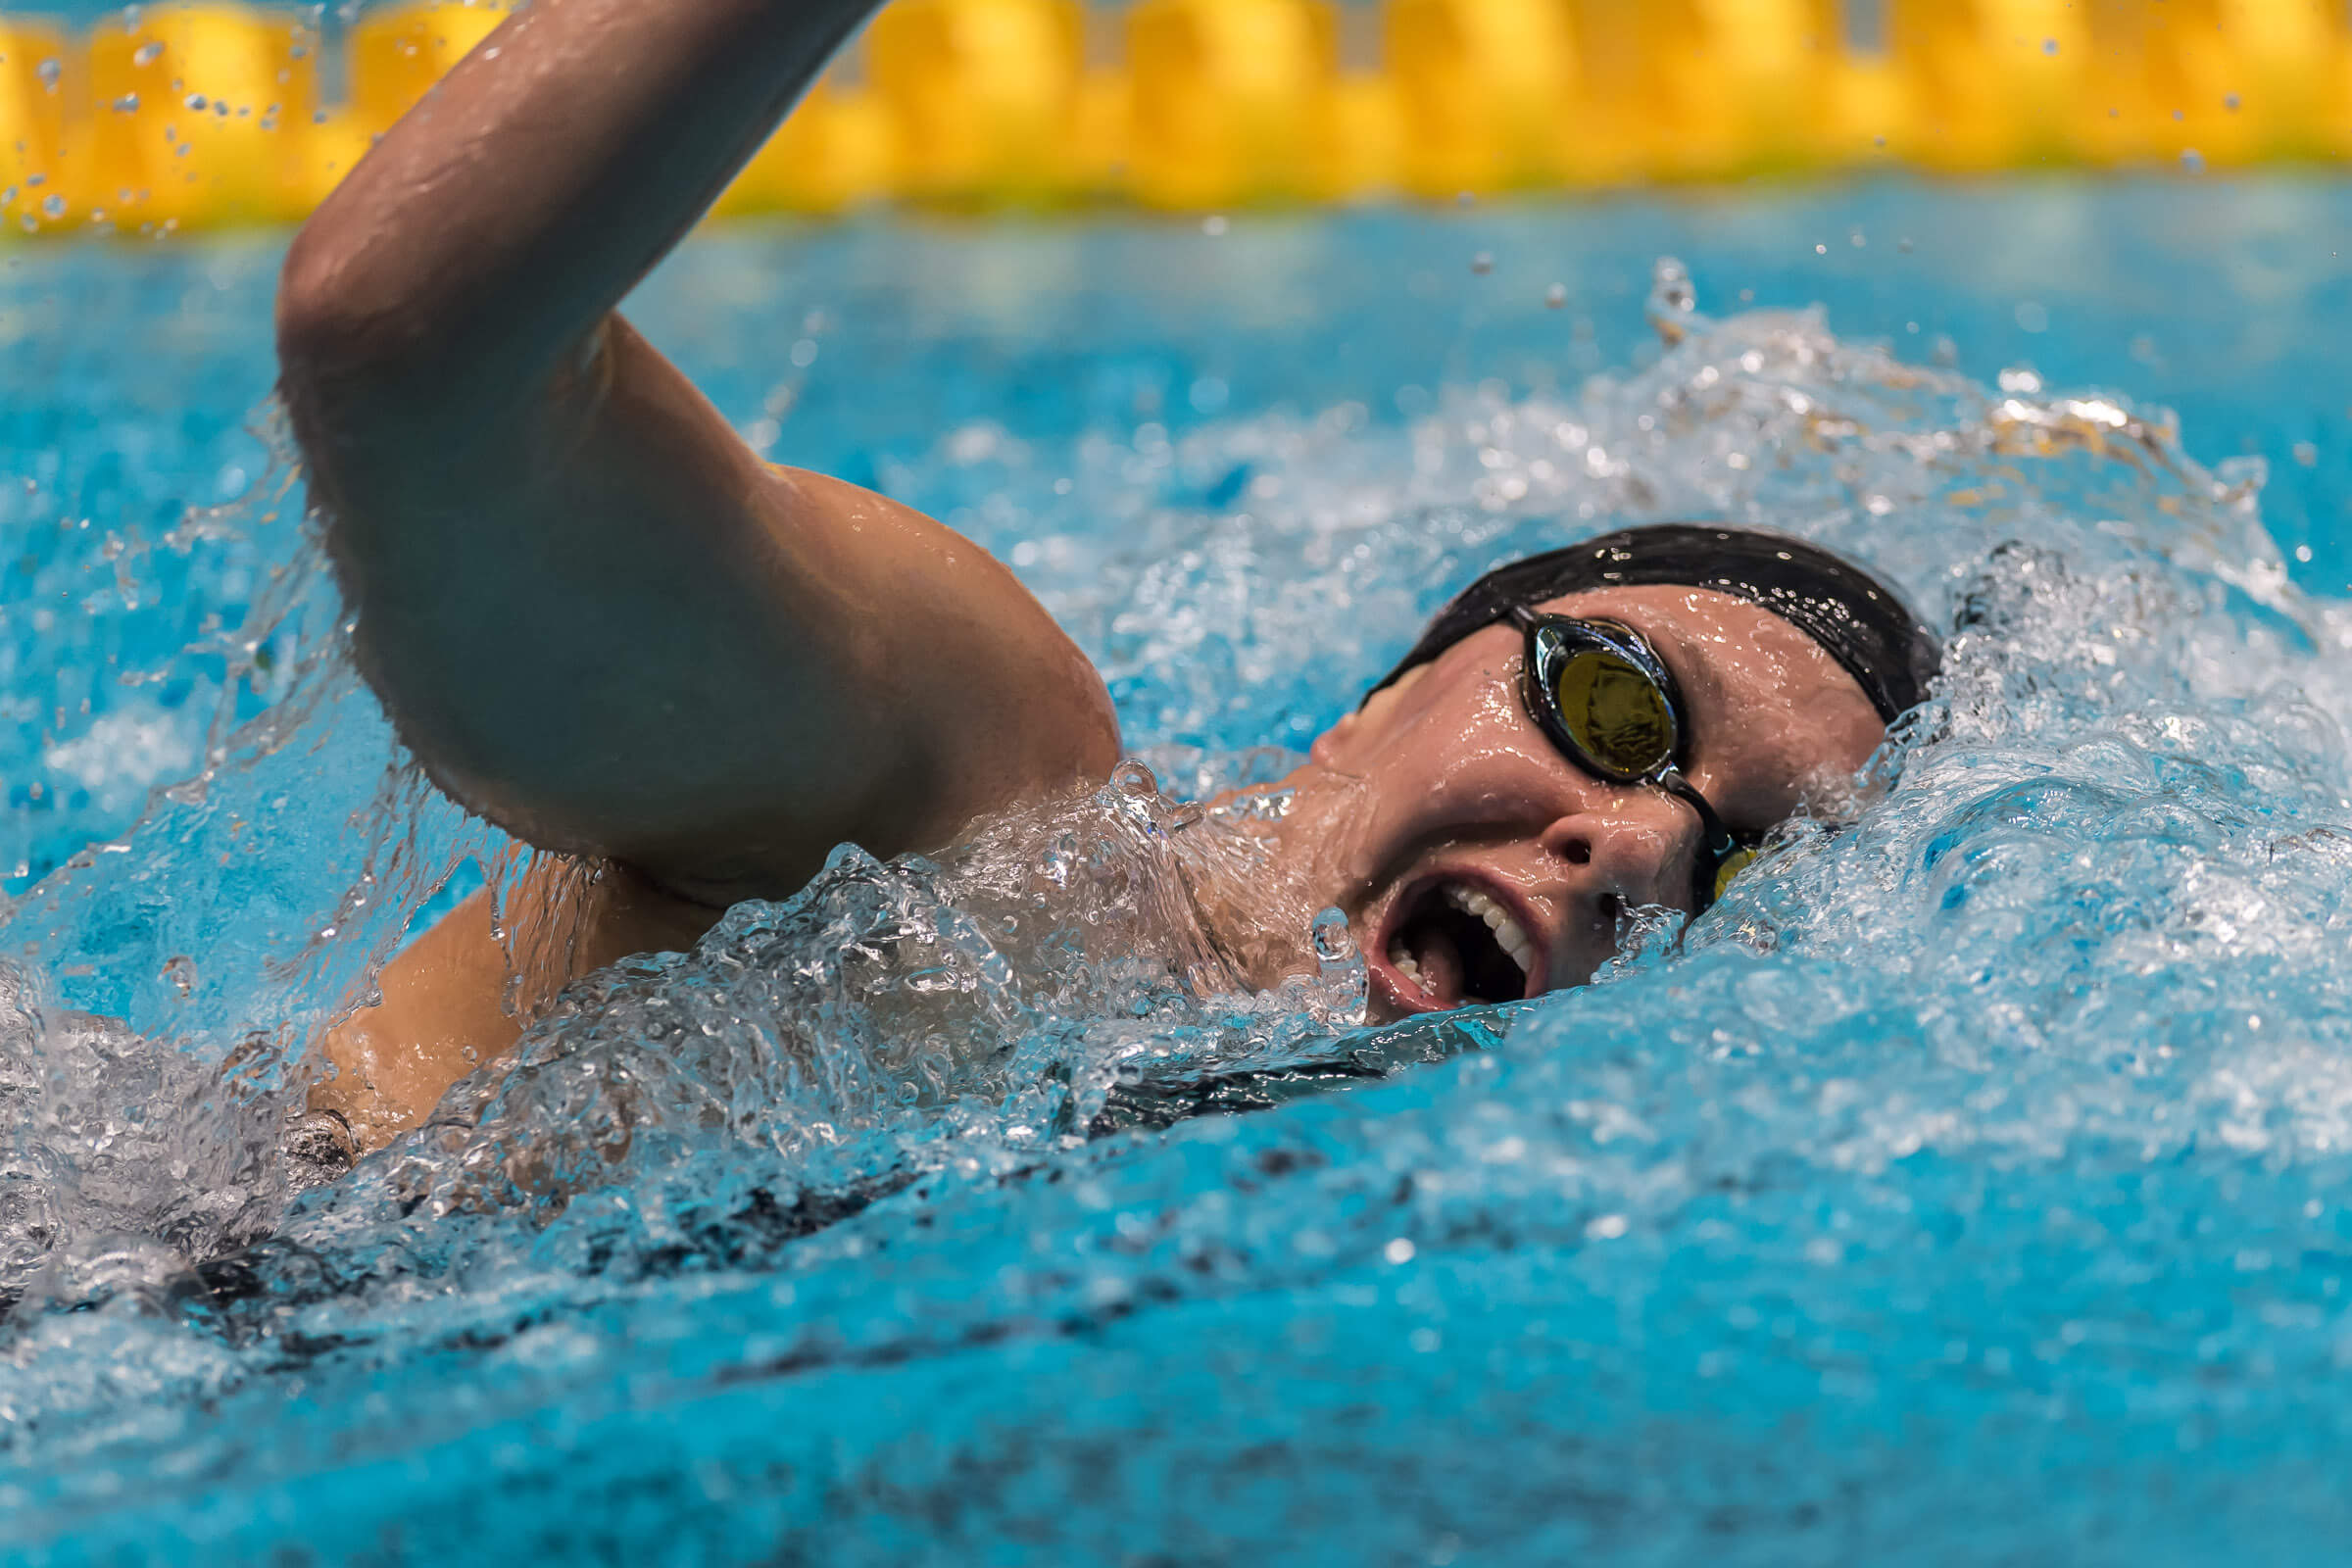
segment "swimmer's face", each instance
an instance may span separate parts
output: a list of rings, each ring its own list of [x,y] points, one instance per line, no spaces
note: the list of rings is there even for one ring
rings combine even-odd
[[[1700,833],[1694,810],[1655,786],[1608,784],[1581,770],[1548,742],[1522,707],[1517,685],[1523,636],[1502,624],[1474,633],[1385,690],[1315,742],[1310,762],[1292,777],[1297,802],[1280,837],[1319,898],[1347,913],[1370,972],[1371,1015],[1375,1021],[1583,984],[1616,951],[1620,918],[1634,905],[1689,907]],[[1782,618],[1727,595],[1675,586],[1579,592],[1540,607],[1561,614],[1615,617],[1643,632],[1676,674],[1685,706],[1687,775],[1736,833],[1759,833],[1842,789],[1883,739],[1883,724],[1859,686],[1818,644]]]

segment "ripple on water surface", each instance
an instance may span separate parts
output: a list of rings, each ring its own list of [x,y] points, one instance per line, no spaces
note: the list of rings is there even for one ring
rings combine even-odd
[[[393,769],[377,790],[369,875],[318,931],[299,884],[240,858],[323,757],[389,756],[337,663],[332,601],[302,560],[256,611],[276,706],[215,725],[206,778],[160,801],[124,850],[63,870],[9,915],[24,971],[0,1022],[0,1267],[17,1305],[0,1361],[0,1528],[62,1560],[134,1541],[247,1558],[279,1542],[431,1558],[631,1543],[647,1556],[910,1561],[1338,1559],[1743,1561],[2309,1559],[2342,1538],[2352,1003],[2341,959],[2352,864],[2352,617],[2294,590],[2258,514],[2258,467],[2200,468],[2159,414],[2013,377],[1998,388],[1835,338],[1817,314],[1702,315],[1663,266],[1655,363],[1554,393],[1456,390],[1404,429],[1346,408],[1050,446],[968,429],[913,465],[905,489],[986,485],[1096,526],[970,514],[1100,659],[1172,789],[1279,770],[1280,756],[1230,756],[1369,675],[1444,590],[1491,562],[1642,516],[1711,515],[1783,527],[1870,559],[1954,632],[1948,675],[1839,832],[1798,827],[1679,946],[1655,932],[1588,990],[1417,1028],[1350,1032],[1360,975],[1343,954],[1282,997],[1226,997],[1170,878],[1185,815],[1139,776],[956,858],[881,865],[847,852],[799,899],[739,908],[699,950],[610,970],[532,1031],[515,1069],[462,1088],[442,1123],[318,1186],[281,1126],[317,996],[345,987],[459,858],[499,849]],[[208,933],[196,876],[258,907]]]

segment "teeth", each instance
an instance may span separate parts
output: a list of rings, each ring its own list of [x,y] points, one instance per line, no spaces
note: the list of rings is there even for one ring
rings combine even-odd
[[[1443,896],[1456,908],[1480,918],[1494,935],[1496,942],[1526,975],[1532,975],[1535,965],[1535,947],[1523,929],[1494,900],[1473,889],[1448,883],[1442,887]]]
[[[1387,956],[1391,966],[1418,986],[1420,982],[1420,974],[1417,961],[1398,941],[1391,941]]]

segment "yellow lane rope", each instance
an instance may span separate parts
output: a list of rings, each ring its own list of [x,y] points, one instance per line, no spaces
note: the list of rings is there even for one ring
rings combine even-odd
[[[1857,45],[1838,0],[1389,0],[1380,8],[1319,0],[1139,0],[1120,13],[1064,0],[893,0],[725,195],[716,214],[831,213],[885,199],[980,211],[1123,201],[1168,210],[1548,191],[1904,166],[1950,172],[2056,167],[2206,169],[2352,158],[2352,34],[2335,0],[1882,0],[1871,46]],[[332,63],[306,13],[208,2],[139,6],[76,33],[38,17],[0,14],[0,234],[158,233],[297,220],[503,16],[498,5],[414,4],[375,11],[345,31]]]

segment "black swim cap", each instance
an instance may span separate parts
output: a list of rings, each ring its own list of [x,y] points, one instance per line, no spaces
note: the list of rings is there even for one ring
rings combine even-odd
[[[1498,567],[1470,584],[1440,612],[1404,659],[1371,690],[1374,694],[1474,631],[1505,619],[1513,609],[1597,588],[1670,584],[1719,592],[1756,605],[1805,631],[1854,678],[1886,723],[1919,703],[1940,662],[1940,645],[1886,584],[1829,551],[1782,534],[1725,526],[1673,523],[1627,528]]]

